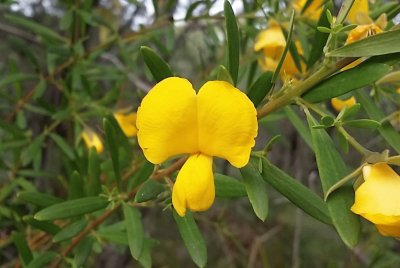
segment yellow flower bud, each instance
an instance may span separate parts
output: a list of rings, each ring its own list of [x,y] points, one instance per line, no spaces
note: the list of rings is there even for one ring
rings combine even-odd
[[[115,111],[114,116],[120,127],[124,133],[127,137],[132,137],[136,136],[137,132],[136,123],[136,119],[137,115],[135,112],[126,114],[120,112],[116,112]]]
[[[102,153],[104,148],[103,149],[103,144],[100,138],[97,134],[97,133],[92,130],[91,128],[87,127],[85,127],[81,134],[81,136],[85,143],[88,148],[95,147],[95,148],[98,153]]]

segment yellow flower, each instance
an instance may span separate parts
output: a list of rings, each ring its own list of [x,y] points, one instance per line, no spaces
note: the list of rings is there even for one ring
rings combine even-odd
[[[114,115],[115,118],[122,130],[127,137],[132,137],[136,136],[137,132],[136,124],[136,120],[137,114],[134,112],[126,114],[124,113],[119,112],[115,112]]]
[[[355,192],[355,202],[351,209],[355,213],[360,215],[371,222],[375,224],[380,233],[385,236],[389,236],[400,237],[400,176],[389,166],[385,163],[377,163],[377,164],[365,166],[363,170],[363,176],[365,181]]]
[[[368,0],[355,0],[347,16],[347,20],[351,23],[356,24],[360,24],[359,22],[360,16],[363,16],[364,14],[368,15],[369,9],[369,7]]]
[[[367,22],[366,24],[358,25],[357,27],[350,31],[346,40],[346,45],[365,38],[369,36],[381,33],[386,26],[387,24],[387,18],[386,14],[382,14],[374,23],[371,19],[368,24]]]
[[[312,20],[319,20],[321,13],[322,13],[324,0],[313,0],[303,13],[303,16]],[[307,1],[308,0],[295,0],[293,3],[293,7],[296,11],[300,13],[305,5]]]
[[[255,41],[254,48],[255,51],[262,51],[264,55],[264,58],[260,59],[259,62],[263,70],[268,71],[274,71],[278,64],[281,56],[286,45],[286,41],[284,35],[280,26],[277,22],[271,21],[269,26],[267,29],[260,32]],[[283,62],[282,67],[280,71],[280,75],[287,75],[289,78],[299,73],[299,71],[296,67],[294,60],[290,52],[288,52]],[[296,42],[296,46],[299,54],[302,54],[302,50],[299,42]]]
[[[155,164],[159,164],[171,157],[182,154],[189,154],[189,158],[183,166],[178,175],[172,193],[172,201],[175,209],[180,216],[184,216],[187,208],[193,211],[200,211],[207,210],[213,203],[215,196],[215,192],[212,168],[212,160],[214,156],[226,159],[234,166],[239,168],[245,166],[249,160],[251,149],[254,145],[258,127],[255,107],[245,94],[227,82],[221,81],[209,81],[202,86],[197,94],[188,80],[177,77],[171,77],[161,81],[152,88],[143,100],[137,114],[138,142],[148,160]]]
[[[99,136],[90,128],[89,127],[85,127],[81,134],[81,136],[85,143],[88,148],[95,147],[95,148],[98,153],[102,153],[104,148],[103,149],[103,144]]]
[[[345,100],[342,100],[336,97],[331,99],[331,104],[334,109],[338,112],[340,112],[345,106],[348,108],[356,104],[356,100],[354,96],[351,97]]]

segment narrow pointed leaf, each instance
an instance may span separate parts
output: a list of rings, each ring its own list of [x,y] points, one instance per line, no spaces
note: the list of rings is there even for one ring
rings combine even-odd
[[[217,80],[224,81],[229,82],[227,83],[233,84],[233,81],[231,76],[229,72],[225,67],[226,66],[220,65],[219,70],[218,68]]]
[[[288,119],[296,129],[302,138],[310,148],[312,150],[313,150],[311,136],[309,129],[300,117],[290,106],[286,106],[284,109]]]
[[[328,53],[327,56],[332,57],[364,57],[371,56],[388,54],[400,52],[400,29],[397,29],[370,36],[361,40],[347,45],[337,49]]]
[[[74,160],[75,158],[74,150],[71,147],[62,137],[54,133],[51,133],[50,136],[60,149],[66,154],[69,159]]]
[[[116,182],[119,187],[120,184],[120,177],[119,160],[119,156],[118,152],[119,144],[115,142],[116,140],[116,131],[113,126],[111,122],[106,118],[104,118],[103,121],[103,126],[105,131],[106,137],[106,142],[108,150],[109,150],[113,166]]]
[[[44,252],[39,254],[31,261],[27,267],[28,268],[39,268],[48,267],[47,264],[48,264],[56,258],[57,254],[54,252],[48,251],[50,252]]]
[[[234,198],[247,196],[247,193],[244,184],[238,180],[228,176],[222,174],[216,173],[214,175],[215,186],[216,196],[222,198]]]
[[[28,216],[24,216],[23,219],[24,222],[35,228],[43,231],[49,234],[54,235],[60,231],[60,228],[56,225],[52,223],[44,221],[40,221],[36,220],[31,216],[30,215]]]
[[[228,46],[228,69],[232,78],[234,85],[236,85],[238,78],[239,65],[240,45],[240,41],[239,32],[237,24],[235,15],[232,8],[231,4],[226,0],[224,4],[224,14],[225,18],[226,34]]]
[[[84,196],[84,183],[80,175],[77,171],[73,171],[75,172],[72,172],[69,184],[69,199],[75,199],[80,198]]]
[[[380,127],[382,125],[377,121],[369,119],[357,119],[355,120],[349,120],[344,123],[344,125],[359,128],[366,128],[375,129]]]
[[[372,84],[391,71],[391,67],[389,65],[380,63],[371,62],[367,62],[364,64],[362,64],[347,71],[342,72],[335,75],[329,78],[323,82],[319,84],[306,93],[303,97],[306,101],[311,102],[319,102],[331,99],[331,98],[339,96],[352,91]]]
[[[267,71],[260,75],[257,79],[250,87],[248,91],[247,95],[254,105],[256,107],[259,105],[272,88],[272,79],[273,73],[269,71]]]
[[[13,232],[12,235],[12,239],[18,251],[20,258],[25,266],[26,266],[32,261],[33,257],[32,253],[28,245],[24,235],[21,233]]]
[[[205,267],[207,260],[207,249],[203,238],[199,230],[191,212],[187,210],[185,217],[180,217],[173,209],[173,216],[177,225],[179,232],[184,243],[194,263],[199,267]]]
[[[143,45],[140,49],[143,58],[147,66],[151,72],[155,80],[158,82],[166,78],[173,76],[173,74],[168,64],[155,52],[151,48],[144,46]]]
[[[250,158],[249,163],[244,167],[240,169],[245,187],[251,204],[255,213],[260,220],[265,221],[268,214],[268,195],[266,189],[266,185],[262,177],[258,168],[258,158]]]
[[[371,119],[374,120],[379,121],[383,120],[386,116],[382,111],[382,109],[375,104],[364,92],[356,92],[356,98],[361,104],[363,108]],[[382,136],[387,142],[396,152],[400,154],[400,134],[393,127],[389,122],[386,121],[381,124],[381,126],[378,130]]]
[[[130,206],[125,203],[122,203],[125,222],[125,228],[126,228],[129,247],[132,257],[138,260],[142,252],[144,240],[144,230],[139,210]]]
[[[22,191],[24,192],[19,192],[17,196],[19,200],[35,205],[41,207],[48,207],[55,204],[62,202],[64,200],[54,196],[47,194],[34,191]]]
[[[144,202],[151,200],[156,199],[158,195],[166,189],[164,185],[152,179],[149,179],[141,185],[139,189],[135,196],[135,202],[139,203]]]
[[[65,227],[63,229],[56,233],[54,237],[53,238],[53,242],[56,243],[67,240],[74,237],[80,233],[82,231],[83,231],[87,224],[87,223],[85,219],[81,219],[81,220],[76,221]]]
[[[327,224],[332,224],[328,210],[326,205],[322,198],[305,186],[298,181],[291,177],[283,171],[277,167],[273,165],[267,160],[263,159],[262,164],[263,171],[262,174],[263,179],[289,200],[295,205],[311,216],[320,221]]]
[[[76,199],[63,202],[50,206],[36,213],[34,217],[35,219],[44,221],[45,220],[51,220],[67,218],[78,216],[96,211],[104,208],[110,203],[106,199],[99,197],[86,197],[84,198]]]
[[[92,147],[89,151],[88,168],[88,184],[87,182],[88,188],[88,195],[93,196],[94,196],[98,195],[101,191],[100,170],[100,164],[99,157],[95,148]]]
[[[312,127],[318,123],[308,112],[307,119],[309,123],[312,136],[314,150],[315,150],[317,164],[323,190],[325,195],[333,185],[348,174],[348,171],[346,165],[343,160],[331,138],[324,129],[316,129]],[[339,189],[331,195],[327,201],[327,204],[333,224],[344,243],[351,248],[355,247],[358,242],[360,233],[360,224],[359,217],[350,211],[350,208],[354,202],[354,192],[350,189],[344,187]]]

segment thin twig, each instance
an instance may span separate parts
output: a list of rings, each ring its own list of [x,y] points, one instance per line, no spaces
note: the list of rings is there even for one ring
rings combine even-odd
[[[270,239],[274,236],[279,232],[281,231],[282,227],[283,226],[277,225],[261,236],[256,238],[251,248],[250,255],[248,263],[247,268],[251,268],[255,267],[255,263],[257,255],[263,243],[264,243]]]

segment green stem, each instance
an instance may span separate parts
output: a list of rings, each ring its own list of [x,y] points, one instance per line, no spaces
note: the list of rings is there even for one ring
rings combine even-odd
[[[368,156],[374,153],[364,147],[356,140],[340,125],[336,125],[337,130],[339,131],[353,147],[355,149],[361,154],[365,156]]]
[[[258,118],[260,119],[264,117],[268,114],[279,109],[295,100],[298,96],[299,97],[310,89],[317,84],[321,82],[326,78],[338,71],[345,66],[357,59],[358,58],[347,58],[332,64],[325,64],[316,72],[305,80],[290,88],[287,88],[286,93],[275,98],[272,96],[271,100],[258,110]],[[276,93],[279,94],[280,90]]]

